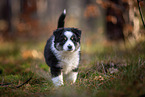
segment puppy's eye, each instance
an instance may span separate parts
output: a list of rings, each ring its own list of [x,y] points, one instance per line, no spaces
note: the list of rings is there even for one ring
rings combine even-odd
[[[75,37],[71,37],[71,40],[75,39],[73,38]]]
[[[71,40],[75,40],[75,37],[73,36],[72,35]]]
[[[65,38],[64,36],[64,40],[67,40],[66,36]]]

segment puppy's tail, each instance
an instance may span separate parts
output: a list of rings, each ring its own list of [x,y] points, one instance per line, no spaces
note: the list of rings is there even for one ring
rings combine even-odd
[[[58,22],[58,27],[56,28],[60,28],[64,27],[64,20],[66,16],[66,10],[65,8],[63,12],[60,16]]]

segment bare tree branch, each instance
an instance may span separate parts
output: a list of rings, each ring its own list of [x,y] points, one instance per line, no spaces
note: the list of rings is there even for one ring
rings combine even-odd
[[[141,3],[139,2],[144,0],[137,0],[139,9],[140,15],[145,29],[145,24],[142,12],[141,8],[139,3]]]

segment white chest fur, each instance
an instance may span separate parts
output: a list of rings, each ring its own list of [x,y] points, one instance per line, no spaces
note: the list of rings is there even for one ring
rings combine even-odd
[[[60,57],[59,55],[59,59],[61,60],[59,63],[59,65],[63,67],[63,71],[66,75],[68,73],[73,69],[77,68],[79,64],[79,52],[77,51],[75,52],[63,52],[60,54],[59,52]]]
[[[53,51],[53,52],[58,60],[59,60],[59,64],[58,62],[57,66],[62,67],[63,67],[63,70],[64,74],[67,74],[73,70],[71,69],[74,69],[78,67],[79,63],[79,54],[80,48],[76,51],[72,52],[66,51],[60,51],[56,50],[55,46],[54,48],[54,43],[52,39],[52,44],[51,48]]]

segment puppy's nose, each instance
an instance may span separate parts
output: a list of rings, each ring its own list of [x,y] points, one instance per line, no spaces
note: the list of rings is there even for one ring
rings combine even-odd
[[[70,49],[71,51],[72,47],[71,44],[70,46],[69,44],[68,49]]]

